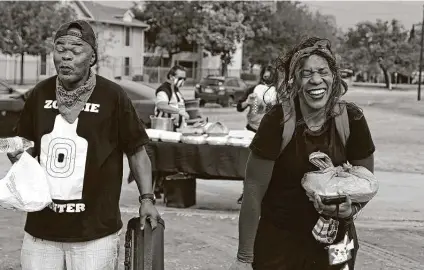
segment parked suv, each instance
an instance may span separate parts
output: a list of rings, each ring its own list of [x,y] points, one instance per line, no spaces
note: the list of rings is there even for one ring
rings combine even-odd
[[[243,95],[246,88],[248,87],[244,81],[239,78],[235,77],[209,76],[202,79],[195,87],[195,98],[200,100],[200,105],[203,106],[207,103],[216,103],[221,105],[227,107],[234,105]]]

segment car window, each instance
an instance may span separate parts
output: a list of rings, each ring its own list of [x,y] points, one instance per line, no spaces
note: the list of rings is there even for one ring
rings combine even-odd
[[[227,83],[228,86],[235,87],[239,87],[239,85],[237,81],[237,79],[229,79]]]

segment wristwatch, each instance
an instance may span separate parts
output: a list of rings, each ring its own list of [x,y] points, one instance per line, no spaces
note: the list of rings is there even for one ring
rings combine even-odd
[[[147,194],[141,194],[143,195],[139,196],[139,202],[141,203],[146,200],[148,200],[152,201],[153,205],[154,204],[156,203],[156,199],[154,194],[150,193],[145,193]]]

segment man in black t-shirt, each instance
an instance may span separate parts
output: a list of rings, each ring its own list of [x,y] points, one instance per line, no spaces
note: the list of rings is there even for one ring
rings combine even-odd
[[[153,203],[151,172],[151,163],[144,147],[149,139],[128,97],[120,86],[100,76],[94,74],[90,69],[96,62],[96,40],[93,30],[86,21],[75,21],[62,25],[55,35],[54,62],[58,74],[37,84],[28,97],[17,126],[17,135],[35,142],[35,146],[31,152],[39,161],[46,173],[52,197],[53,203],[42,211],[28,213],[25,228],[25,232],[21,254],[22,270],[71,269],[117,269],[120,231],[123,225],[120,212],[119,203],[123,173],[123,154],[126,154],[140,193],[140,214],[143,227],[146,220],[150,220],[152,227],[156,227],[159,215]],[[19,158],[21,151],[10,156]]]

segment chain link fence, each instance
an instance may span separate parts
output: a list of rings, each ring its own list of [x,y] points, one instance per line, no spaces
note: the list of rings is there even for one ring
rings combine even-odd
[[[3,70],[0,73],[0,80],[5,81],[10,84],[21,84],[21,77],[22,79],[22,83],[26,85],[33,85],[42,80],[46,78],[55,74],[55,70],[53,64],[49,65],[46,63],[42,65],[39,58],[28,56],[24,56],[23,76],[21,76],[21,56],[4,56],[0,58],[0,70]]]
[[[99,66],[94,66],[93,70],[103,76],[109,78],[115,78],[119,77],[131,80],[144,82],[154,84],[159,84],[165,81],[170,67],[133,66],[129,65],[99,63]],[[33,85],[47,78],[56,74],[55,68],[53,63],[50,58],[42,62],[40,57],[25,56],[24,61],[23,84],[28,85]],[[21,84],[21,56],[5,56],[0,58],[0,80],[5,81],[10,84]],[[202,78],[209,76],[221,76],[221,69],[214,69],[186,68],[186,74],[187,78],[186,85],[194,85],[199,82]],[[248,70],[228,69],[227,73],[229,77],[239,77],[247,81],[258,81],[258,76],[257,72],[251,72]]]

